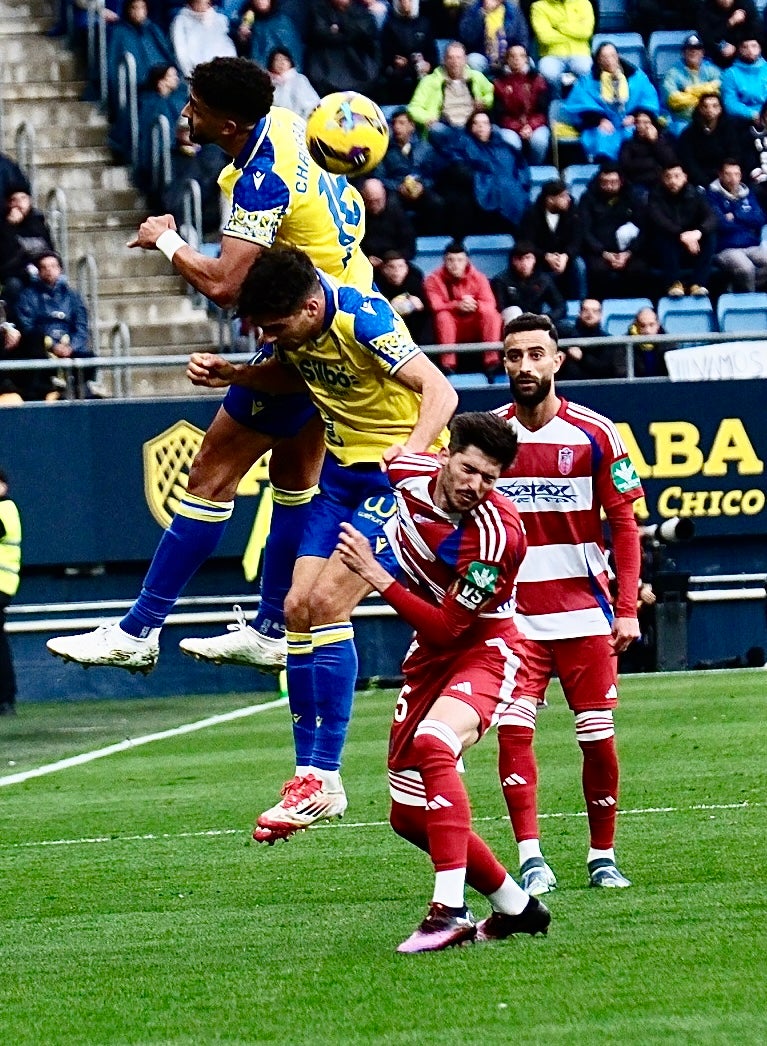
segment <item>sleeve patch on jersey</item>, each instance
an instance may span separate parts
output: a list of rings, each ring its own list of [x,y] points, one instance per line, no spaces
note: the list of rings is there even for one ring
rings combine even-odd
[[[466,580],[479,589],[486,595],[495,592],[498,579],[499,571],[498,567],[475,561],[469,564]]]
[[[411,337],[405,335],[399,331],[393,330],[370,339],[370,343],[379,355],[395,363],[399,362],[414,354],[417,348]]]
[[[285,212],[283,208],[277,208],[273,210],[256,212],[248,211],[235,203],[224,231],[230,235],[266,246],[271,246],[274,240]]]
[[[477,610],[487,600],[487,593],[475,585],[467,579],[463,578],[458,581],[457,589],[455,595],[456,602],[465,608],[471,611]]]
[[[639,487],[640,485],[640,480],[630,459],[626,456],[612,463],[611,468],[611,474],[614,486],[619,493],[627,493]]]

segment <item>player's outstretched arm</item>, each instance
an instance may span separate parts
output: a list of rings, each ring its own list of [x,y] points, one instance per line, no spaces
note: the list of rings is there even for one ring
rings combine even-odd
[[[402,453],[421,453],[427,451],[450,420],[458,404],[457,394],[447,379],[424,353],[420,353],[403,365],[394,375],[395,379],[408,388],[420,394],[421,400],[418,419],[404,447],[393,447],[383,455],[385,465]]]
[[[175,220],[171,214],[150,216],[141,224],[134,239],[128,243],[128,247],[141,247],[145,249],[158,249],[169,259],[179,274],[197,290],[221,307],[226,308],[235,305],[245,276],[253,262],[262,251],[261,246],[232,236],[223,236],[220,257],[213,258],[198,252],[178,235]]]
[[[260,364],[234,363],[214,353],[193,353],[187,366],[187,376],[194,386],[210,388],[222,388],[235,385],[276,395],[305,391],[305,384],[298,374],[290,368],[284,366],[276,360],[269,360]]]

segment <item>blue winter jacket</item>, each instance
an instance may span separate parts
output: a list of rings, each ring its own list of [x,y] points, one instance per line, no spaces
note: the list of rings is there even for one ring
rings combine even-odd
[[[723,72],[721,87],[723,104],[728,115],[740,117],[751,121],[755,113],[758,113],[767,97],[767,60],[760,56],[754,63],[744,63],[739,59],[734,62],[732,66]]]
[[[64,334],[69,335],[73,356],[90,356],[88,315],[84,301],[77,291],[70,287],[66,278],[61,276],[51,288],[39,278],[23,289],[17,301],[16,310],[19,328],[24,332],[33,332],[51,336],[57,343]]]
[[[463,131],[435,140],[435,150],[448,162],[462,163],[472,169],[474,191],[477,202],[483,210],[499,213],[513,224],[519,223],[529,202],[530,172],[526,162],[502,137],[497,131],[493,129],[490,140],[486,143],[480,142],[467,132]]]
[[[725,191],[717,178],[708,188],[706,192],[708,201],[717,218],[717,234],[716,251],[720,252],[729,248],[750,247],[759,245],[762,227],[767,221],[766,217],[754,195],[747,187],[741,185],[741,191],[735,195]]]
[[[624,105],[618,106],[610,104],[601,96],[599,76],[594,72],[579,77],[563,106],[562,117],[565,121],[580,130],[595,127],[603,118],[607,118],[616,126],[620,125],[625,117],[639,107],[657,115],[660,111],[660,103],[656,90],[645,73],[628,62],[621,61],[621,65],[628,82],[628,98]]]

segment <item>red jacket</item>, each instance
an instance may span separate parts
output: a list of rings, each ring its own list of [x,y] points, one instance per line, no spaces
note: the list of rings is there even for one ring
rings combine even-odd
[[[549,90],[545,80],[541,75],[531,70],[525,74],[507,73],[495,81],[494,86],[496,106],[496,122],[501,127],[519,132],[522,125],[528,124],[534,129],[547,124]]]
[[[463,277],[459,281],[450,276],[443,265],[427,276],[424,281],[424,286],[430,307],[435,314],[445,311],[458,313],[458,304],[464,296],[471,295],[478,301],[480,310],[490,310],[497,314],[497,307],[490,283],[487,277],[469,262]]]

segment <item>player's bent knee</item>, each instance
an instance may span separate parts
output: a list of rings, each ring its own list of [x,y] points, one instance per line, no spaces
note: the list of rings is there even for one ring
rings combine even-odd
[[[612,709],[578,712],[575,717],[576,738],[579,743],[588,743],[607,739],[615,735]]]
[[[426,718],[420,723],[414,735],[412,747],[419,759],[435,754],[441,750],[448,748],[456,759],[460,756],[463,748],[461,740],[453,729],[445,723],[439,720]]]

